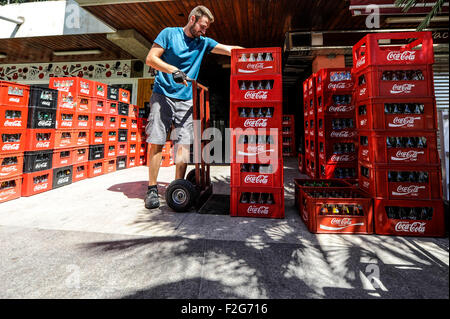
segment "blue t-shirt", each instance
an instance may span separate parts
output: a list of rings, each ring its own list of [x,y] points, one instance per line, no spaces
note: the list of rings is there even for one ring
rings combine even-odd
[[[189,77],[193,79],[197,79],[201,63],[205,52],[210,53],[219,42],[207,37],[190,38],[186,35],[181,27],[172,27],[163,29],[154,41],[165,50],[161,58],[163,61],[176,67],[182,71]],[[183,84],[179,84],[174,81],[172,75],[164,72],[158,71],[155,79],[153,92],[159,93],[169,97],[184,100],[188,100],[192,99],[192,86],[189,81],[187,87]]]

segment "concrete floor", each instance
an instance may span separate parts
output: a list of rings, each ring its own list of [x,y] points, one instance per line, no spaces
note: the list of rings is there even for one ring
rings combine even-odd
[[[163,199],[161,209],[150,211],[144,208],[143,202],[148,174],[146,167],[137,167],[82,181],[41,194],[0,204],[0,298],[262,298],[279,299],[318,298],[449,298],[449,238],[415,238],[369,235],[316,235],[308,232],[294,207],[293,178],[299,177],[295,159],[285,159],[285,178],[286,218],[280,220],[247,218],[189,213],[175,213],[166,207]],[[228,166],[211,168],[215,194],[228,194],[230,175]],[[161,195],[174,176],[174,167],[161,168],[159,180]]]

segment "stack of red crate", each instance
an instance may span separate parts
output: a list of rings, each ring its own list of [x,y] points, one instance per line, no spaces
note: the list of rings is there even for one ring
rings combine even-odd
[[[386,234],[420,236],[444,236],[444,224],[440,160],[437,150],[437,127],[436,106],[434,94],[432,66],[434,62],[432,36],[430,32],[414,32],[406,33],[369,34],[353,47],[357,124],[360,142],[359,153],[359,187],[374,197],[374,205],[375,233]],[[383,46],[379,43],[390,43],[390,46]]]
[[[29,86],[21,85],[16,83],[0,81],[0,134],[1,138],[0,143],[0,203],[21,197],[22,187],[23,160],[26,143],[26,133],[28,114]]]
[[[351,74],[351,68],[328,68],[317,71],[315,79],[316,81],[316,106],[313,110],[316,112],[315,119],[317,139],[315,141],[315,150],[318,160],[319,179],[348,179],[352,180],[357,178],[357,134],[355,122],[355,107],[352,100],[353,86],[353,82]]]
[[[282,134],[278,133],[282,130],[282,97],[281,48],[254,48],[252,49],[241,49],[232,51],[232,60],[230,118],[230,126],[232,130],[231,139],[231,197],[230,216],[277,218],[284,218],[284,195],[283,172],[282,143]]]
[[[315,89],[316,81],[316,74],[312,74],[308,79],[304,81],[303,85],[304,97],[304,114],[305,146],[305,166],[307,175],[314,179],[318,177],[318,155],[316,151],[317,139],[317,129],[316,125],[317,119],[317,112],[315,111],[316,105],[316,87]]]
[[[296,145],[295,138],[295,122],[294,115],[283,114],[282,117],[282,147],[283,156],[295,156],[296,154],[295,143]]]

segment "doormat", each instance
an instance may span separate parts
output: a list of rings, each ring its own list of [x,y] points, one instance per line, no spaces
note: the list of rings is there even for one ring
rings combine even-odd
[[[200,214],[227,215],[231,214],[230,213],[230,195],[215,194],[214,193],[200,209],[198,212]]]

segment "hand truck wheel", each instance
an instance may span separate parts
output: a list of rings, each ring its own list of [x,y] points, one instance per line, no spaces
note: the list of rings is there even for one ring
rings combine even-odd
[[[166,201],[168,205],[172,209],[177,212],[187,212],[195,202],[198,195],[196,188],[190,181],[183,179],[179,179],[172,182],[168,187],[166,191]]]
[[[196,169],[192,169],[186,176],[185,180],[190,181],[192,184],[197,186],[196,184],[196,180],[195,175]],[[200,169],[200,176],[201,176],[203,172],[201,168]]]

